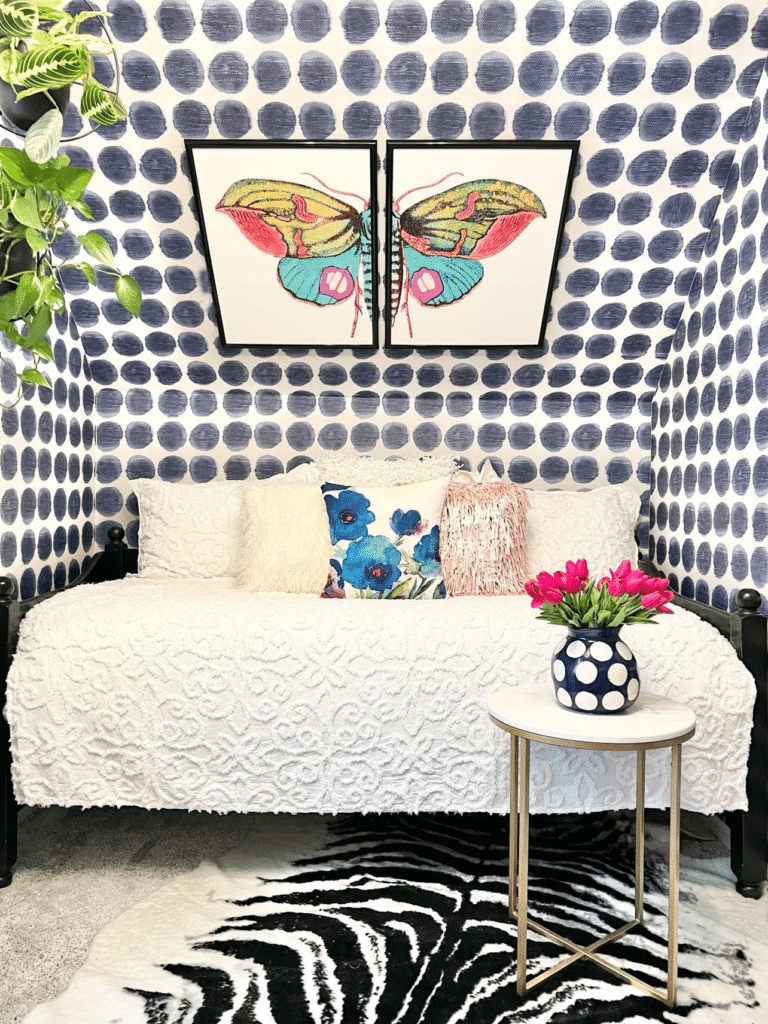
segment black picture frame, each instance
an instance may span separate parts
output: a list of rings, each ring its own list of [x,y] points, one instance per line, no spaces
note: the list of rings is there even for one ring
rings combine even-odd
[[[375,142],[321,142],[258,140],[188,140],[184,142],[211,290],[219,321],[220,344],[223,351],[265,347],[291,350],[351,348],[368,352],[379,347],[377,147]],[[316,262],[303,282],[322,272],[316,292],[323,290],[325,305],[296,296],[283,284],[277,268],[282,254],[263,250],[239,223],[247,223],[247,231],[276,248],[286,245],[274,229],[254,223],[259,219],[248,212],[231,216],[234,222],[219,224],[212,217],[225,193],[239,181],[251,178],[293,182],[292,166],[296,168],[296,184],[322,192],[362,215],[350,231],[370,235],[362,240],[358,274],[353,278],[344,261],[354,264],[354,255],[347,247],[341,260],[331,256],[326,268]],[[354,291],[338,302],[331,300],[326,283],[348,289],[350,280],[354,280]],[[294,198],[298,218],[310,221],[317,216],[306,208],[306,194]],[[354,188],[344,189],[351,171],[356,182],[365,178],[368,199]],[[369,303],[365,297],[367,279],[364,264],[369,247]],[[299,264],[292,261],[291,286],[295,285]],[[344,333],[342,310],[348,311],[350,328]],[[318,169],[317,179],[327,180],[329,169],[334,180],[321,184],[311,178]],[[343,265],[335,273],[333,259]],[[337,162],[339,174],[332,175]]]
[[[523,348],[530,350],[542,349],[579,148],[579,141],[545,141],[503,140],[461,142],[439,141],[388,141],[386,148],[386,198],[385,207],[387,247],[385,269],[385,348],[498,349]],[[511,215],[495,233],[497,241],[484,243],[489,251],[508,234],[518,233],[498,250],[486,253],[497,260],[492,290],[484,280],[489,265],[479,259],[455,258],[462,265],[454,286],[428,266],[418,268],[418,284],[426,281],[425,295],[434,289],[433,308],[417,304],[421,330],[416,330],[411,322],[408,294],[409,273],[402,214],[427,209],[421,202],[469,181],[492,179],[526,187],[546,209],[543,217],[532,202],[514,224]],[[408,235],[423,242],[421,251],[409,245],[411,266],[422,263],[450,270],[442,260],[454,258],[450,253],[433,262],[434,250],[425,235]],[[548,219],[546,235],[527,248],[522,243],[530,241],[528,225]],[[401,184],[408,184],[405,195],[414,190],[418,195],[404,211],[399,205]],[[429,225],[424,218],[409,218],[406,226],[415,229]],[[518,180],[521,171],[542,181],[541,186]],[[469,218],[477,199],[470,198],[463,212]],[[439,297],[465,287],[464,294],[451,299]],[[436,317],[425,334],[423,314]],[[493,173],[478,175],[476,169],[487,164]],[[502,250],[510,255],[517,245],[514,259],[502,260]],[[413,176],[420,176],[423,183],[410,188]],[[547,196],[548,210],[537,194],[537,189]],[[447,307],[461,315],[444,316]],[[467,286],[468,280],[479,273],[476,282]],[[535,302],[538,310],[535,315],[529,307]],[[524,193],[514,193],[516,203]],[[491,230],[483,237],[490,240]]]

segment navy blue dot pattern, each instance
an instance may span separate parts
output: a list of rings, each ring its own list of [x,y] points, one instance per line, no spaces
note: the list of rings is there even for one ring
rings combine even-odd
[[[94,287],[78,271],[65,275],[69,316],[50,333],[57,361],[49,367],[53,390],[30,395],[2,417],[2,563],[26,595],[62,585],[77,572],[85,553],[104,542],[109,525],[125,525],[130,543],[137,543],[137,519],[131,481],[139,477],[202,483],[211,479],[262,477],[290,468],[322,451],[360,451],[384,458],[449,452],[477,467],[485,458],[507,477],[535,488],[588,488],[628,480],[651,512],[651,551],[695,597],[726,604],[749,581],[764,589],[768,570],[763,545],[768,534],[768,333],[760,325],[768,302],[763,64],[768,49],[768,16],[750,6],[721,0],[110,0],[129,121],[65,146],[74,164],[96,168],[88,195],[96,227],[144,289],[139,320],[131,321],[110,294],[103,274]],[[183,138],[498,140],[581,139],[579,158],[545,344],[540,350],[221,349],[185,159]],[[74,237],[59,240],[61,254],[74,250]],[[0,372],[0,386],[10,395],[11,375]],[[645,546],[649,519],[638,533]]]
[[[768,588],[768,406],[768,317],[768,233],[764,227],[768,204],[768,109],[763,106],[744,118],[741,138],[734,151],[721,196],[713,204],[709,230],[702,240],[698,262],[689,277],[685,306],[672,340],[652,408],[652,490],[650,504],[650,552],[684,594],[722,608],[733,608],[737,590],[750,586],[764,594]],[[710,25],[710,38],[723,48],[734,35],[744,33],[746,22],[740,10],[732,5],[726,18],[723,12]],[[680,210],[693,212],[690,203],[680,204],[672,215],[681,220]]]

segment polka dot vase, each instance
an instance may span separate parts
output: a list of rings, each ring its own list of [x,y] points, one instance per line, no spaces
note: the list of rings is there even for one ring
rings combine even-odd
[[[628,710],[638,698],[640,684],[635,657],[630,649],[619,637],[620,627],[601,628],[569,628],[568,635],[557,647],[553,655],[551,665],[556,698],[562,706],[577,712],[596,714],[610,714]]]

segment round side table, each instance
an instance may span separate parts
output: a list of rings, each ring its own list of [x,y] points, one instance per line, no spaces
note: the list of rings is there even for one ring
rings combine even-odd
[[[577,960],[586,958],[671,1007],[676,1002],[681,768],[681,745],[695,733],[695,713],[681,702],[645,692],[630,710],[611,716],[596,716],[569,711],[556,702],[549,687],[535,682],[497,690],[489,696],[488,707],[493,723],[510,733],[510,805],[509,902],[510,916],[517,918],[517,991],[519,996]],[[635,917],[617,930],[583,947],[528,918],[529,795],[530,741],[594,750],[633,751],[637,752],[636,805]],[[643,920],[644,850],[645,750],[669,746],[671,752],[670,838],[668,909],[668,957],[666,990],[653,987],[611,963],[596,952],[603,945],[622,936]],[[529,928],[567,948],[571,955],[531,979],[526,978],[527,934]]]

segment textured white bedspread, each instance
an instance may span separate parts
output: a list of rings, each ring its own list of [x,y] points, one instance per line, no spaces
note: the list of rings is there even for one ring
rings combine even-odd
[[[76,588],[35,607],[25,618],[9,678],[7,714],[11,729],[16,797],[24,804],[113,805],[234,811],[505,811],[508,806],[508,738],[487,716],[486,697],[495,687],[538,679],[550,689],[549,658],[563,631],[537,620],[526,597],[462,598],[423,602],[321,600],[312,596],[245,593],[223,580],[162,581],[133,578]],[[698,713],[697,733],[683,748],[683,807],[707,813],[746,807],[745,781],[755,684],[725,639],[690,613],[679,610],[656,625],[625,627],[623,636],[636,654],[643,688],[687,702]],[[532,744],[532,810],[587,811],[634,806],[635,755],[574,750]],[[668,805],[668,750],[648,752],[647,804],[658,808]]]

